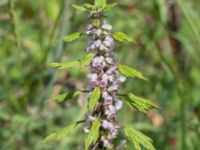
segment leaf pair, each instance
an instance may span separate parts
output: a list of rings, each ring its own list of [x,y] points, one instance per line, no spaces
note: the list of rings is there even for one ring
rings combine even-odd
[[[145,147],[146,149],[151,150],[155,150],[155,149],[152,143],[154,142],[150,139],[150,138],[139,131],[130,126],[127,126],[124,128],[125,134],[131,143],[133,143],[136,149],[137,150],[142,150],[141,145]]]
[[[66,69],[74,67],[79,67],[87,65],[91,62],[94,56],[94,55],[95,54],[91,53],[87,55],[87,57],[86,55],[84,59],[79,61],[75,61],[63,63],[51,63],[50,66],[55,67],[59,69]]]
[[[86,3],[82,6],[73,4],[72,7],[73,7],[78,10],[81,11],[86,11],[93,12],[97,10],[95,9],[99,9],[101,11],[107,11],[111,9],[117,5],[117,3],[113,3],[109,4],[106,3],[106,0],[95,0],[95,1],[94,5],[93,5]]]
[[[148,109],[153,108],[157,108],[159,107],[150,101],[150,100],[136,96],[132,93],[128,93],[128,97],[125,99],[130,105],[131,106],[137,109],[142,112],[146,112]]]

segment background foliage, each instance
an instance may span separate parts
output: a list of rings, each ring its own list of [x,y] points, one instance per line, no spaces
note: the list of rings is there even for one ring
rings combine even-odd
[[[86,38],[68,45],[63,43],[62,39],[65,35],[78,31],[84,31],[86,27],[87,15],[76,11],[69,5],[73,3],[81,4],[90,0],[79,0],[75,1],[65,0],[1,0],[0,3],[0,150],[13,150],[17,149],[24,150],[46,150],[83,149],[84,137],[80,128],[73,130],[72,135],[63,139],[59,144],[51,143],[44,143],[43,140],[49,133],[55,132],[59,129],[64,127],[72,122],[82,119],[86,110],[86,103],[87,99],[84,94],[70,101],[59,104],[52,102],[48,102],[48,99],[63,92],[72,90],[76,87],[84,89],[88,84],[85,75],[86,70],[67,70],[58,71],[47,66],[51,62],[61,62],[81,59],[85,54],[85,46]],[[124,124],[129,124],[142,131],[153,139],[155,147],[159,150],[167,150],[180,149],[195,150],[199,149],[200,133],[200,58],[199,44],[200,42],[200,2],[197,0],[148,0],[128,0],[118,1],[114,0],[111,2],[118,2],[119,6],[110,11],[107,15],[109,20],[113,25],[115,31],[122,31],[135,39],[135,43],[132,43],[126,46],[117,45],[116,49],[117,57],[120,63],[126,64],[140,70],[149,80],[148,82],[130,78],[130,82],[125,83],[122,92],[134,92],[134,94],[152,99],[161,109],[148,111],[147,116],[129,109],[127,104],[120,113],[119,119]],[[133,146],[128,143],[127,150],[133,150]]]

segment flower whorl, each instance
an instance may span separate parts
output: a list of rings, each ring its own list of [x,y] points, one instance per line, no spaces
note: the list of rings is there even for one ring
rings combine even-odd
[[[90,65],[90,72],[88,75],[90,82],[90,88],[98,87],[101,91],[101,95],[97,105],[92,113],[88,113],[87,118],[87,122],[88,126],[84,128],[84,132],[89,132],[90,127],[91,123],[95,120],[95,118],[100,116],[102,121],[101,122],[101,127],[100,136],[97,144],[99,148],[100,147],[109,148],[113,146],[112,141],[116,138],[121,127],[116,120],[116,115],[117,111],[121,109],[123,104],[120,100],[116,99],[116,95],[117,91],[122,83],[127,79],[120,74],[116,65],[116,61],[114,57],[113,51],[115,42],[110,33],[112,29],[112,26],[104,20],[102,20],[102,15],[97,10],[95,13],[91,14],[90,18],[91,20],[91,24],[89,24],[87,29],[86,34],[92,38],[88,43],[87,49],[86,49],[88,53],[94,53],[95,55]]]

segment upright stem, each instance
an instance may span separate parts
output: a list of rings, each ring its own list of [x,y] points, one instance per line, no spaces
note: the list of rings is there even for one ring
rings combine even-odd
[[[174,75],[176,79],[177,83],[177,91],[178,95],[180,98],[180,120],[181,138],[181,150],[185,150],[186,148],[186,131],[185,112],[185,94],[183,97],[184,90],[182,86],[182,81],[185,81],[181,78],[185,77],[181,74],[185,74],[184,69],[185,71],[185,59],[183,50],[183,46],[180,40],[173,35],[179,33],[181,26],[181,17],[179,9],[176,4],[176,3],[172,2],[174,3],[169,4],[168,13],[168,27],[169,31],[168,35],[169,39],[172,49],[173,54],[176,64],[176,70]]]

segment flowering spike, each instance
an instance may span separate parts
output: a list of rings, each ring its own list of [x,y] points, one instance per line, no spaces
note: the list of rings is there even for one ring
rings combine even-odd
[[[83,60],[66,63],[53,63],[52,66],[57,67],[61,69],[66,69],[79,66],[88,66],[90,70],[87,76],[90,81],[90,90],[88,91],[83,90],[82,92],[87,92],[91,94],[89,99],[88,106],[88,112],[86,115],[85,123],[83,130],[87,135],[85,143],[85,150],[108,149],[122,149],[126,146],[126,141],[122,140],[118,145],[113,144],[119,133],[122,127],[117,120],[117,112],[123,107],[123,102],[116,97],[119,96],[125,96],[130,105],[135,107],[144,112],[148,109],[152,107],[157,107],[154,104],[142,98],[136,96],[131,93],[127,94],[119,94],[117,93],[121,85],[126,79],[126,77],[136,77],[142,79],[147,80],[141,73],[125,65],[117,64],[113,51],[115,47],[115,40],[118,41],[124,42],[124,43],[133,41],[133,39],[121,32],[115,32],[113,35],[112,31],[113,27],[104,19],[103,13],[107,10],[115,6],[115,3],[111,4],[107,4],[105,0],[95,0],[95,5],[87,4],[81,6],[73,5],[76,9],[84,11],[86,10],[90,12],[89,19],[90,21],[87,27],[87,31],[83,34],[77,32],[73,34],[66,37],[65,40],[67,42],[73,41],[77,39],[82,35],[86,35],[90,37],[90,39],[87,44],[86,51],[88,54]],[[125,127],[125,133],[127,137],[131,142],[135,144],[136,149],[141,149],[140,145],[142,145],[148,149],[154,150],[152,142],[149,138],[133,128]],[[63,101],[67,99],[75,97],[78,93],[75,93],[70,96],[67,95],[69,94],[65,94],[52,98],[58,101]],[[58,135],[54,134],[49,137],[50,140],[57,139],[67,134]]]
[[[103,147],[104,148],[114,148],[116,147],[112,144],[114,139],[118,137],[117,136],[121,127],[116,119],[117,117],[116,113],[122,108],[122,101],[116,99],[116,95],[117,91],[122,83],[127,79],[119,73],[114,56],[113,50],[115,45],[115,42],[111,34],[112,26],[105,20],[103,18],[102,12],[97,9],[96,11],[90,14],[91,21],[87,28],[86,34],[92,39],[88,43],[86,50],[89,53],[94,53],[95,55],[90,65],[90,73],[87,75],[90,81],[91,87],[95,89],[99,87],[101,94],[97,105],[91,114],[96,117],[100,117],[101,121],[101,130],[99,138],[96,142],[91,145],[91,149],[95,146],[99,148]],[[88,116],[87,120],[87,124],[91,127],[93,121],[91,121]],[[98,6],[102,6],[101,8],[105,6],[105,3],[100,4],[100,0]],[[95,23],[98,22],[98,25]]]

